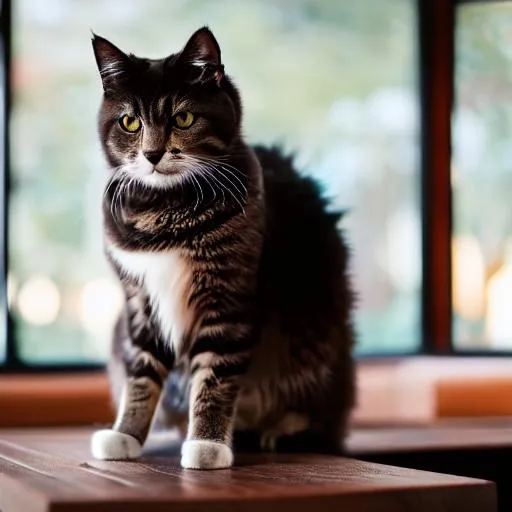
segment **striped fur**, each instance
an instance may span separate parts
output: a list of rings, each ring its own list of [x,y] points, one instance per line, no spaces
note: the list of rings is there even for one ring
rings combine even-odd
[[[206,28],[195,33],[181,52],[157,62],[126,55],[107,41],[95,36],[93,44],[105,92],[99,120],[101,140],[111,171],[103,199],[105,252],[124,289],[127,300],[115,332],[110,371],[118,413],[112,432],[99,432],[93,441],[93,452],[101,458],[129,458],[145,440],[155,418],[186,430],[182,466],[205,469],[231,466],[233,442],[253,434],[259,447],[270,449],[289,447],[292,439],[301,439],[299,449],[306,449],[306,438],[318,440],[315,450],[340,451],[354,397],[352,349],[354,336],[351,321],[352,295],[346,274],[347,251],[337,226],[340,215],[328,213],[316,183],[296,173],[290,161],[276,150],[248,147],[241,137],[241,104],[237,90],[223,71],[218,44]],[[139,133],[124,133],[118,122],[124,114],[139,117],[142,127]],[[178,108],[194,113],[195,122],[184,131],[172,124]],[[142,154],[162,154],[160,161],[151,163]]]

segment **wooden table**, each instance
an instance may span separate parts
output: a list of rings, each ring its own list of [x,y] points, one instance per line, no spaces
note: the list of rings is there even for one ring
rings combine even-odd
[[[137,462],[105,462],[92,460],[89,453],[89,430],[43,430],[0,432],[0,512],[45,512],[49,511],[100,512],[169,511],[178,512],[257,511],[272,512],[277,510],[299,512],[309,511],[384,512],[390,511],[425,512],[494,512],[496,508],[495,485],[486,481],[393,467],[350,459],[310,455],[242,455],[237,458],[237,465],[234,469],[206,472],[180,469],[177,457],[154,449]]]

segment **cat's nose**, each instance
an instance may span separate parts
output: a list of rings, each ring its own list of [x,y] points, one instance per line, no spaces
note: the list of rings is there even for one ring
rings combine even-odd
[[[165,152],[164,150],[156,150],[152,151],[144,151],[143,153],[147,160],[154,165],[158,164]]]

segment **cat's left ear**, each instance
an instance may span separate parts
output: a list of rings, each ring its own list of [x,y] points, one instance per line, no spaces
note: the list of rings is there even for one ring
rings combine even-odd
[[[221,53],[220,48],[212,32],[206,27],[202,27],[192,35],[182,51],[180,55],[180,60],[185,63],[203,69],[200,77],[200,81],[208,81],[213,79],[218,85],[224,76],[223,66],[221,62]]]
[[[92,43],[96,61],[102,82],[104,91],[115,87],[130,68],[131,62],[130,57],[123,52],[109,41],[93,33],[92,38]]]

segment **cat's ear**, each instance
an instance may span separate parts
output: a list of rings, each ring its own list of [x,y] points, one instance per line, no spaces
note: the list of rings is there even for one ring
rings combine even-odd
[[[180,60],[186,64],[198,67],[203,69],[201,76],[201,81],[213,79],[219,84],[223,76],[223,67],[221,61],[221,53],[220,48],[212,32],[206,27],[202,27],[191,36],[180,55]]]
[[[103,85],[104,90],[114,87],[128,71],[130,67],[131,61],[128,55],[127,55],[109,41],[93,33],[92,36],[92,42],[95,58]]]

